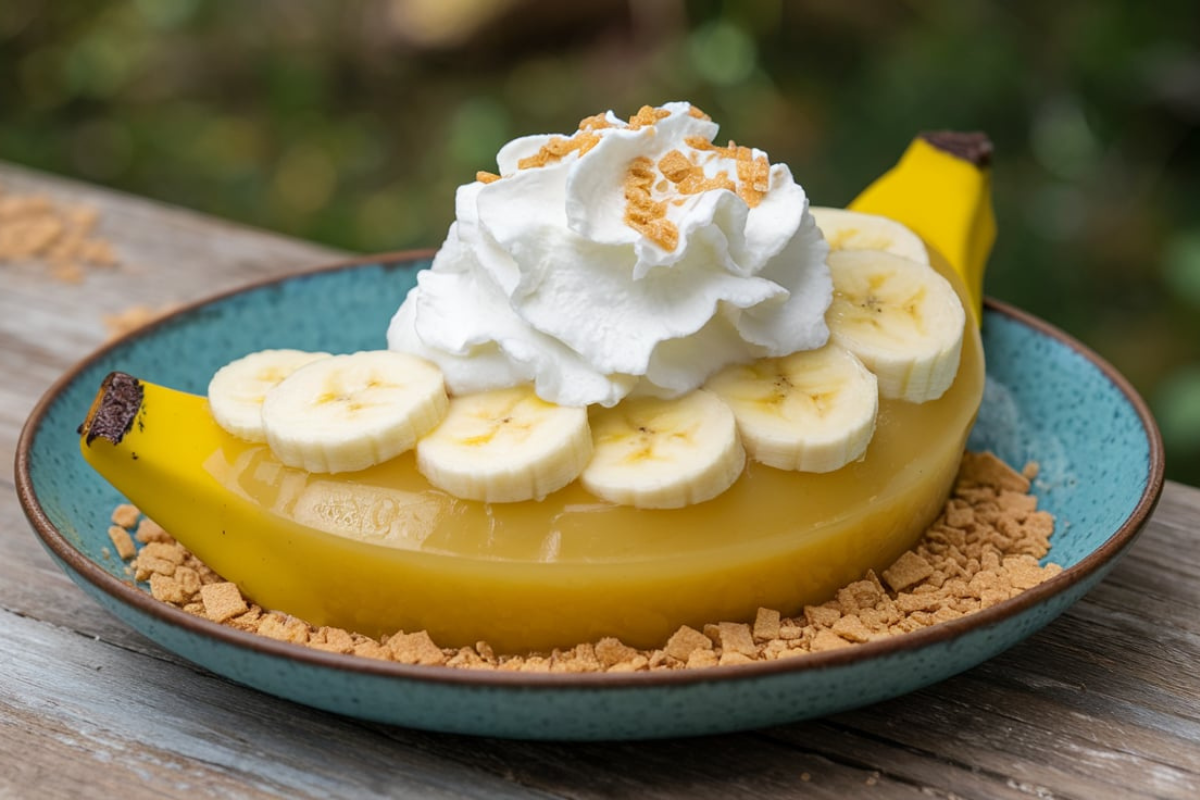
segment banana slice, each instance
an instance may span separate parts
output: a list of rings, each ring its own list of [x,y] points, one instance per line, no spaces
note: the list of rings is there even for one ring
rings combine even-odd
[[[539,398],[529,385],[454,397],[443,422],[417,445],[417,467],[432,484],[457,497],[490,502],[515,502],[542,498],[575,480],[593,455],[586,408],[554,405]]]
[[[826,315],[832,340],[854,353],[876,376],[881,397],[920,403],[939,398],[953,382],[959,366],[966,317],[962,304],[948,281],[928,266],[886,252],[865,250],[832,252],[828,258],[835,294]]]
[[[821,348],[729,367],[710,379],[707,386],[732,408],[744,447],[751,458],[778,469],[823,473],[831,472],[863,456],[874,433],[878,404],[877,379],[856,356],[837,344],[830,343]]]
[[[732,411],[717,395],[702,389],[674,399],[647,398],[627,399],[613,408],[598,408],[592,415],[592,433],[595,452],[580,479],[586,490],[611,502],[643,508],[676,508],[702,502],[721,494],[733,484],[744,469],[745,457]]]
[[[264,442],[266,438],[262,423],[262,405],[267,392],[297,369],[316,360],[330,357],[329,353],[313,353],[288,349],[257,351],[227,364],[215,373],[208,387],[208,401],[210,410],[217,423],[230,434],[252,442]]]
[[[390,351],[366,351],[348,355],[333,356],[302,366],[268,392],[262,407],[263,425],[269,447],[282,463],[312,472],[329,473],[356,471],[388,460],[412,448],[419,438],[434,428],[446,413],[448,402],[440,370],[428,362],[411,355]]]
[[[922,239],[905,225],[883,216],[827,207],[809,207],[816,223],[833,251],[846,250],[880,250],[892,253],[926,265],[930,264],[928,252]]]

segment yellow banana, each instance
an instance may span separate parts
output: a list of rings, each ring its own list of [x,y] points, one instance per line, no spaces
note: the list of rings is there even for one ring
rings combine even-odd
[[[996,225],[992,206],[990,168],[991,142],[982,134],[940,132],[921,135],[912,142],[896,165],[873,182],[847,206],[852,210],[884,216],[903,223],[924,239],[927,245],[941,254],[965,281],[972,300],[971,307],[978,323],[982,318],[982,289],[985,266],[996,236]]]
[[[458,499],[429,486],[412,451],[359,472],[313,474],[281,464],[266,445],[236,438],[217,425],[205,399],[115,372],[106,379],[80,431],[84,459],[131,501],[255,602],[319,625],[335,625],[370,635],[425,628],[443,646],[469,645],[484,637],[500,651],[543,650],[614,635],[637,647],[658,647],[680,625],[752,617],[757,606],[791,609],[822,599],[869,568],[883,570],[920,535],[912,521],[933,519],[951,485],[983,388],[983,362],[978,330],[967,324],[958,378],[944,395],[921,405],[883,397],[870,457],[825,474],[787,472],[752,463],[734,486],[715,500],[678,509],[652,510],[603,504],[576,481],[541,501],[493,504]],[[864,194],[873,211],[917,226],[916,206],[934,202],[944,218],[921,230],[931,248],[933,267],[950,281],[964,304],[979,308],[979,270],[993,233],[985,170],[970,179],[921,139],[892,172]],[[902,198],[889,185],[912,185],[914,194]],[[766,500],[802,496],[799,505]],[[975,278],[971,290],[955,273]]]

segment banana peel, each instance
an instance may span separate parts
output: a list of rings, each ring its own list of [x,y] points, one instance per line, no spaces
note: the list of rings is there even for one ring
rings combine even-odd
[[[965,281],[972,301],[971,307],[977,324],[982,321],[983,280],[987,261],[996,237],[996,225],[992,203],[990,164],[992,144],[983,133],[942,132],[923,133],[913,140],[897,164],[864,189],[847,207],[852,210],[889,217],[908,226],[945,259]]]
[[[79,432],[83,457],[121,493],[263,608],[285,611],[316,625],[332,625],[371,635],[426,628],[444,646],[474,645],[481,631],[498,651],[543,650],[614,635],[635,646],[656,647],[680,624],[752,616],[757,605],[779,607],[816,602],[869,568],[884,569],[913,542],[895,537],[896,519],[936,515],[954,476],[973,414],[933,449],[942,448],[919,489],[893,501],[878,498],[845,542],[821,541],[788,552],[741,553],[704,574],[682,557],[569,566],[524,559],[455,558],[421,546],[426,532],[389,523],[407,503],[406,520],[422,518],[411,506],[416,493],[402,488],[397,478],[412,454],[351,476],[311,476],[276,464],[265,447],[231,437],[215,423],[204,399],[115,372],[105,380]],[[987,141],[971,139],[974,149],[936,136],[915,140],[898,164],[863,192],[850,208],[891,217],[914,228],[929,244],[935,265],[979,315],[983,266],[995,234],[986,161],[978,156]],[[982,356],[977,331],[963,354],[969,392],[982,393]],[[788,602],[768,594],[770,585],[787,586]],[[569,487],[562,492],[579,491],[564,502],[588,502],[581,488]],[[747,606],[719,605],[741,594]],[[623,587],[623,591],[596,591],[595,586]]]

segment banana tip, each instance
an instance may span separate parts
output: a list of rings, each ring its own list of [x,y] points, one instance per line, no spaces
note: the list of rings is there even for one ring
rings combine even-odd
[[[980,132],[936,131],[921,132],[920,137],[934,147],[969,162],[977,167],[984,167],[990,165],[993,149],[993,145],[987,134]]]
[[[112,372],[104,380],[83,422],[76,431],[85,438],[85,443],[90,446],[97,437],[104,438],[116,446],[130,430],[142,404],[144,393],[142,385],[135,377],[122,372]]]

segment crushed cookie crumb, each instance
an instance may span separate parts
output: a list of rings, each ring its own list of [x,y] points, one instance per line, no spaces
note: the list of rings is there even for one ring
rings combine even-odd
[[[220,582],[205,585],[201,587],[200,592],[205,614],[210,619],[216,622],[224,622],[232,618],[245,614],[249,609],[247,604],[236,584],[229,582]]]
[[[309,626],[300,619],[277,612],[270,612],[262,617],[256,632],[261,635],[278,640],[299,644],[307,644],[309,637]]]
[[[765,154],[754,155],[753,150],[730,141],[727,147],[718,147],[701,136],[688,136],[684,141],[693,151],[700,151],[735,162],[736,176],[731,177],[729,170],[720,170],[709,176],[694,152],[686,154],[677,149],[668,152],[656,163],[645,157],[635,158],[628,167],[624,183],[624,195],[626,202],[625,223],[665,250],[674,250],[679,240],[678,226],[667,218],[667,207],[683,205],[687,196],[714,190],[726,190],[736,193],[751,209],[759,204],[770,189],[770,164]],[[582,158],[601,141],[600,131],[615,126],[604,113],[582,119],[572,136],[552,136],[535,152],[517,161],[517,171],[536,169],[560,162],[573,153]],[[672,113],[665,109],[645,105],[625,123],[625,130],[637,131],[654,126]],[[485,171],[477,171],[476,180],[485,184],[503,180],[504,176]],[[692,105],[687,113],[695,119],[710,120],[709,116]],[[678,196],[667,196],[673,185]],[[652,194],[656,192],[663,197],[657,199]]]
[[[131,331],[142,327],[176,309],[179,304],[171,303],[155,309],[145,305],[135,305],[115,314],[107,314],[103,316],[103,322],[108,332],[108,339],[111,340]]]
[[[169,543],[175,541],[163,528],[148,518],[143,518],[138,524],[136,530],[135,537],[140,543],[147,544],[152,542]]]
[[[612,637],[606,637],[598,641],[594,647],[595,654],[604,668],[610,668],[618,664],[629,661],[638,655],[637,650],[623,643],[619,639]]]
[[[549,164],[556,163],[572,153],[578,153],[580,158],[593,148],[600,140],[600,136],[590,131],[581,130],[569,138],[553,137],[534,154],[518,160],[518,170],[534,169],[543,167]]]
[[[1054,520],[1027,492],[1034,469],[1028,465],[1019,473],[989,454],[967,454],[947,505],[921,541],[880,575],[870,572],[839,590],[833,599],[787,616],[769,608],[759,608],[752,622],[719,621],[696,628],[682,625],[659,649],[640,650],[611,637],[551,652],[497,655],[485,640],[471,647],[440,648],[426,631],[401,632],[375,639],[341,629],[311,626],[299,618],[263,609],[247,600],[234,583],[224,580],[131,505],[114,509],[109,535],[118,554],[157,599],[219,624],[323,651],[409,664],[465,669],[563,673],[630,672],[703,669],[768,661],[846,648],[949,621],[1005,601],[1063,571],[1057,564],[1040,565],[1039,559],[1047,554]]]
[[[821,652],[853,646],[851,642],[841,637],[831,629],[820,629],[814,636],[811,643],[810,648],[812,652]]]
[[[113,525],[108,528],[108,534],[110,539],[119,558],[125,561],[132,559],[136,554],[136,547],[131,536],[126,528],[118,525]]]
[[[687,626],[683,626],[670,637],[664,649],[667,654],[678,661],[687,662],[696,651],[706,650],[712,650],[713,646],[712,640],[699,631]]]
[[[591,132],[612,127],[612,123],[608,119],[605,113],[600,113],[583,118],[580,122],[577,130]]]
[[[643,105],[635,115],[629,118],[628,123],[628,127],[633,130],[639,130],[644,127],[650,127],[670,115],[670,112],[661,108],[655,108],[648,105]]]
[[[100,216],[95,209],[58,203],[43,195],[7,194],[0,187],[0,263],[28,260],[41,261],[49,265],[51,278],[66,283],[79,283],[84,279],[86,267],[114,267],[118,262],[110,243],[92,235]]]
[[[701,171],[699,167],[691,162],[681,151],[674,149],[663,156],[657,164],[657,168],[668,181],[678,184],[694,172]]]
[[[137,507],[130,504],[121,504],[116,507],[111,516],[113,524],[129,530],[137,523],[140,516],[140,511]]]
[[[931,564],[917,552],[907,551],[888,568],[883,571],[883,578],[892,589],[899,592],[921,582],[933,575],[935,571]]]
[[[446,662],[447,658],[443,651],[435,645],[427,632],[421,631],[414,633],[400,633],[388,638],[386,645],[395,661],[405,664],[441,665]]]
[[[624,183],[624,194],[627,204],[624,219],[625,223],[666,250],[673,250],[678,244],[679,233],[676,225],[666,218],[667,204],[653,199],[651,189],[655,181],[654,163],[644,156],[633,159],[628,169]]]
[[[753,639],[751,628],[747,624],[728,622],[720,622],[718,626],[718,642],[724,654],[728,654],[732,652],[751,657],[758,655],[758,649]]]
[[[753,637],[755,641],[764,642],[779,639],[781,628],[781,614],[777,610],[759,607],[753,627]]]

